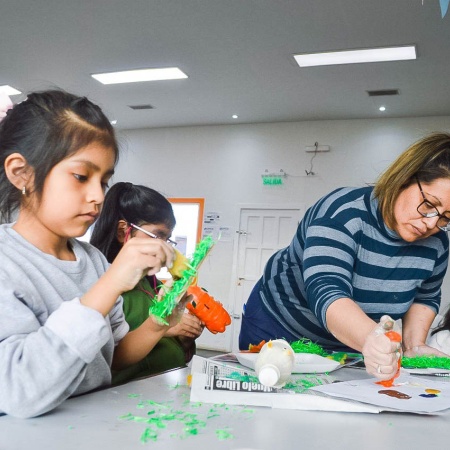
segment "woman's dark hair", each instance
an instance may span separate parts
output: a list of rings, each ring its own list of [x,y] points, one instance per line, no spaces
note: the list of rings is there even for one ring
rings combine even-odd
[[[117,238],[117,226],[119,221],[123,220],[129,224],[133,223],[139,226],[143,224],[163,224],[172,230],[175,226],[176,222],[172,207],[169,201],[162,195],[158,192],[148,187],[141,185],[137,185],[127,182],[118,182],[111,187],[106,194],[102,209],[100,216],[95,224],[90,243],[99,249],[106,257],[109,262],[113,261],[121,249],[122,245]]]
[[[25,101],[17,104],[10,110],[0,124],[0,190],[2,194],[0,198],[0,220],[9,222],[13,213],[20,205],[22,192],[10,183],[6,175],[4,166],[6,158],[13,153],[19,153],[26,159],[28,164],[34,170],[34,183],[33,190],[40,199],[46,177],[52,168],[61,161],[79,150],[93,143],[97,143],[112,150],[115,154],[115,160],[117,164],[119,152],[114,130],[109,121],[100,108],[85,97],[80,97],[61,90],[51,90],[29,94]]]
[[[413,144],[406,150],[382,173],[377,182],[374,189],[374,196],[379,199],[380,209],[383,217],[389,227],[393,228],[396,224],[394,210],[396,202],[401,192],[413,184],[415,184],[417,179],[424,183],[431,183],[439,178],[450,179],[450,133],[436,132],[422,138]]]

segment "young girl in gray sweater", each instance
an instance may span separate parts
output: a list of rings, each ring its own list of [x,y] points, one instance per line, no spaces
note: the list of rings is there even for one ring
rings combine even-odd
[[[0,229],[0,411],[19,417],[37,416],[55,408],[67,398],[110,384],[112,368],[120,369],[135,363],[147,355],[168,329],[176,324],[184,306],[180,305],[169,318],[169,326],[160,325],[150,317],[139,327],[130,333],[123,316],[121,294],[133,288],[143,276],[156,274],[162,266],[171,266],[174,254],[172,247],[162,240],[133,238],[128,241],[111,266],[94,246],[74,239],[83,235],[99,214],[106,188],[118,158],[118,147],[113,129],[100,108],[85,98],[57,90],[30,94],[27,99],[11,108],[0,122],[0,215],[3,224]]]

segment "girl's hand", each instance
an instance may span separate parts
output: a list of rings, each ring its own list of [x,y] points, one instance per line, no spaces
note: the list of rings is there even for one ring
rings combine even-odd
[[[137,238],[135,237],[126,242],[106,273],[111,283],[115,285],[119,294],[133,289],[144,275],[153,275],[160,271],[163,266],[171,268],[174,257],[173,247],[162,240],[158,239]]]
[[[174,327],[178,326],[182,320],[182,319],[185,314],[185,309],[188,302],[192,300],[192,296],[185,293],[173,310],[171,315],[166,318],[166,319],[169,324],[169,330]],[[173,282],[173,280],[169,280],[169,281],[165,283],[165,286],[170,286]]]
[[[189,313],[183,313],[180,321],[166,332],[165,336],[170,337],[186,337],[194,339],[198,338],[201,334],[204,328],[204,324],[195,316]]]
[[[381,380],[388,380],[394,377],[398,370],[398,360],[401,355],[401,343],[397,342],[393,342],[383,333],[393,329],[393,320],[387,316],[383,316],[380,322],[367,337],[362,350],[366,371],[370,374]]]

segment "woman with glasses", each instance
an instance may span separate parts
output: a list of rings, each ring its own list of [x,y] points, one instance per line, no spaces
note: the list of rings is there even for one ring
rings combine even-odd
[[[284,338],[291,342],[306,337],[330,350],[355,350],[363,353],[367,372],[383,380],[390,379],[397,371],[397,361],[400,354],[399,344],[390,341],[380,330],[378,323],[384,315],[403,320],[402,347],[405,356],[442,353],[426,345],[427,334],[441,303],[441,286],[448,264],[449,240],[447,235],[450,219],[450,134],[435,133],[420,140],[408,148],[379,178],[374,187],[337,189],[321,199],[306,212],[290,245],[274,254],[267,263],[263,275],[254,288],[245,306],[240,334],[240,349],[247,349],[250,344],[257,344],[264,339]]]
[[[126,241],[134,237],[152,239],[161,239],[174,246],[176,242],[171,239],[172,230],[175,226],[175,219],[171,204],[166,198],[156,191],[145,186],[124,182],[120,182],[113,185],[106,194],[101,214],[95,225],[90,242],[104,254],[111,264]],[[113,371],[113,384],[121,383],[137,377],[145,376],[173,368],[184,366],[192,357],[195,352],[195,339],[201,335],[204,326],[198,318],[186,312],[178,324],[168,329],[165,335],[144,359],[133,366],[121,371]],[[134,289],[123,294],[123,308],[126,320],[132,330],[137,328],[149,317],[149,308],[161,287],[159,280],[154,276],[143,277]]]

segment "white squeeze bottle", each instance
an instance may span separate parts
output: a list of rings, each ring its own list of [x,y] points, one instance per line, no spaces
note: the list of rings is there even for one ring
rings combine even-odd
[[[293,369],[295,359],[294,352],[288,342],[281,339],[277,339],[266,343],[261,349],[255,363],[255,370],[261,384],[271,387],[279,388],[285,385],[291,374]]]

